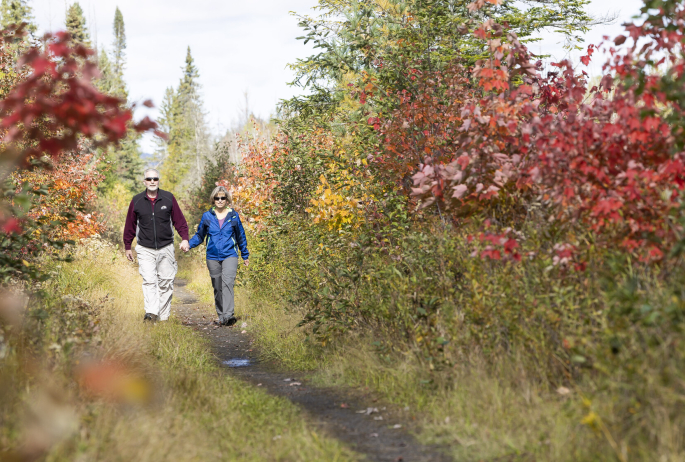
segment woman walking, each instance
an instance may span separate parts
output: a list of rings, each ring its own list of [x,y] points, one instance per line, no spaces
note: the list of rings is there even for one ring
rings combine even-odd
[[[190,249],[198,246],[206,239],[206,261],[214,291],[215,304],[220,324],[228,326],[235,324],[236,320],[234,316],[234,283],[237,272],[239,251],[245,265],[249,266],[249,255],[245,233],[237,212],[229,207],[231,203],[231,195],[224,186],[217,186],[210,195],[210,203],[214,206],[204,213],[196,233],[189,243]]]

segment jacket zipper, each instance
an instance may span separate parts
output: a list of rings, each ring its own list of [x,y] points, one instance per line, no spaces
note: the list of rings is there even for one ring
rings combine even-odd
[[[156,200],[155,202],[149,201],[151,202],[152,212],[153,229],[154,235],[155,245],[155,249],[158,250],[157,237],[156,230],[155,211],[154,207]]]

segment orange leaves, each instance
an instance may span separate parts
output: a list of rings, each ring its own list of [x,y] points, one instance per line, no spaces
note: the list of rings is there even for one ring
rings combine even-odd
[[[96,197],[96,187],[103,178],[97,171],[97,163],[90,153],[75,153],[62,155],[54,163],[51,169],[40,169],[29,171],[18,171],[13,174],[13,179],[16,184],[28,183],[36,190],[42,188],[46,190],[48,194],[42,197],[36,205],[29,211],[29,217],[33,220],[62,223],[49,238],[68,239],[78,239],[90,237],[99,234],[103,231],[104,226],[99,217],[96,213],[86,213],[86,209],[94,204]],[[68,218],[68,214],[73,214],[73,218]]]

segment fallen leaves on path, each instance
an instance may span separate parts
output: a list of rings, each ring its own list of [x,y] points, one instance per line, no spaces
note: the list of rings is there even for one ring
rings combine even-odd
[[[356,411],[358,412],[356,413],[369,415],[373,413],[379,413],[378,408],[372,408],[370,407],[364,410]]]

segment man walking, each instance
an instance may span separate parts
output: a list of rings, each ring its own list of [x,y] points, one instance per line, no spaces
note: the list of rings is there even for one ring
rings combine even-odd
[[[154,169],[147,169],[144,176],[145,191],[133,197],[128,210],[123,237],[126,256],[130,262],[134,260],[131,248],[133,238],[137,238],[136,252],[139,263],[139,272],[143,279],[143,288],[145,311],[144,321],[164,321],[169,319],[174,280],[177,270],[177,263],[175,258],[173,242],[173,227],[182,238],[180,249],[185,252],[189,251],[187,222],[173,194],[159,189],[159,172]]]

